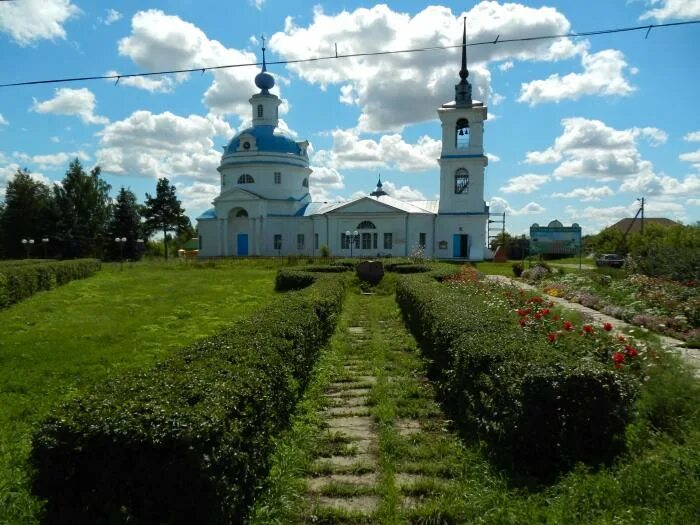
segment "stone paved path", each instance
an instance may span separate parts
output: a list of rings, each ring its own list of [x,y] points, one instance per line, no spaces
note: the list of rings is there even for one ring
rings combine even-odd
[[[622,331],[626,331],[633,327],[638,328],[628,323],[577,303],[573,303],[564,299],[550,296],[549,298],[556,304],[563,307],[583,313],[588,318],[595,322],[601,323],[608,322],[612,324],[615,329]],[[696,376],[700,378],[700,349],[687,348],[684,341],[659,334],[655,334],[659,337],[660,342],[663,347],[680,355],[692,366],[696,369]],[[518,287],[539,292],[536,287],[510,278],[502,275],[487,275],[489,279],[506,284],[510,284]]]

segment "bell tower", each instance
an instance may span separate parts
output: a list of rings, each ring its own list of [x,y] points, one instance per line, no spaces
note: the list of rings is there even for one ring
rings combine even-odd
[[[275,84],[274,77],[266,70],[266,62],[264,37],[262,37],[263,41],[262,53],[263,55],[263,63],[261,72],[255,78],[255,84],[261,90],[260,93],[253,95],[249,101],[252,109],[252,114],[253,126],[257,126],[266,125],[276,127],[278,126],[278,108],[281,103],[280,99],[275,95],[268,91],[273,88]]]
[[[460,81],[455,86],[455,100],[442,105],[437,111],[442,124],[442,149],[439,161],[440,169],[440,200],[438,214],[471,214],[484,213],[485,208],[484,195],[484,171],[488,161],[483,149],[483,124],[487,117],[487,109],[483,103],[472,100],[472,87],[468,80],[469,73],[467,68],[466,45],[466,19],[465,17],[462,44],[461,68],[459,72]]]

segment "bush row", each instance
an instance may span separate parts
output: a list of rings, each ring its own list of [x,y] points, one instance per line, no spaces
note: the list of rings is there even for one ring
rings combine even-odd
[[[306,383],[320,350],[333,332],[342,302],[345,281],[339,276],[316,276],[308,289],[281,294],[273,303],[229,328],[186,347],[149,370],[122,376],[92,389],[55,410],[34,435],[31,459],[34,468],[33,491],[46,500],[46,523],[240,523],[268,469],[273,440],[286,423]]]
[[[40,291],[48,290],[67,283],[73,280],[89,277],[101,268],[101,261],[94,259],[74,260],[45,262],[34,264],[6,265],[0,267],[0,308],[8,306],[31,296]]]
[[[342,273],[349,270],[346,266],[340,265],[337,266],[330,265],[326,266],[308,266],[291,269],[282,269],[277,271],[275,282],[275,291],[285,291],[302,289],[312,284],[316,278],[313,274],[324,273]]]
[[[537,475],[547,475],[569,467],[577,461],[595,463],[612,458],[624,445],[624,432],[631,415],[637,389],[634,380],[593,359],[582,359],[558,352],[544,340],[520,329],[506,305],[482,285],[455,287],[441,284],[421,276],[407,276],[399,279],[397,285],[397,299],[406,322],[431,362],[430,373],[437,383],[440,398],[452,419],[467,433],[474,433],[486,442],[496,459],[507,467]]]

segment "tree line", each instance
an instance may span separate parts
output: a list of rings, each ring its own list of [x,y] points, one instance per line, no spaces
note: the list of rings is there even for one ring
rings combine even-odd
[[[157,181],[155,196],[146,193],[145,203],[140,206],[134,193],[122,186],[114,200],[110,196],[111,186],[101,177],[101,169],[97,165],[87,173],[77,157],[69,166],[64,178],[51,186],[33,178],[27,169],[19,169],[7,184],[4,202],[0,203],[0,258],[21,258],[28,255],[61,258],[95,257],[110,260],[140,258],[148,246],[148,239],[160,232],[164,239],[164,256],[168,258],[168,243],[173,232],[180,241],[189,240],[195,232],[176,194],[176,189],[166,177]],[[122,243],[115,242],[116,238],[127,240]]]

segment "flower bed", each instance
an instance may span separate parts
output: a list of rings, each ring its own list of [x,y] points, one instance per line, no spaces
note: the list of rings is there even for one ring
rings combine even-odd
[[[56,523],[240,523],[267,470],[275,435],[284,427],[308,379],[319,352],[334,330],[344,291],[344,277],[314,274],[314,284],[305,290],[281,294],[272,304],[225,330],[197,342],[181,350],[149,370],[119,377],[88,391],[54,411],[34,435],[31,459],[34,469],[33,489],[39,497],[47,499],[45,522]]]
[[[579,303],[630,323],[691,342],[700,339],[700,287],[693,281],[681,282],[635,274],[619,279],[614,279],[604,273],[586,272],[547,276],[539,284],[541,290],[546,294]]]
[[[604,327],[585,328],[567,324],[540,298],[534,299],[491,283],[475,282],[471,274],[464,279],[454,277],[441,284],[421,276],[401,277],[397,284],[397,299],[407,324],[432,362],[430,369],[445,408],[464,432],[476,432],[489,446],[495,458],[513,468],[536,474],[547,474],[569,467],[578,461],[594,463],[611,458],[624,447],[624,427],[630,421],[642,363],[639,351],[626,362],[619,362],[618,351],[622,342],[609,335]],[[576,333],[570,338],[562,332]]]

